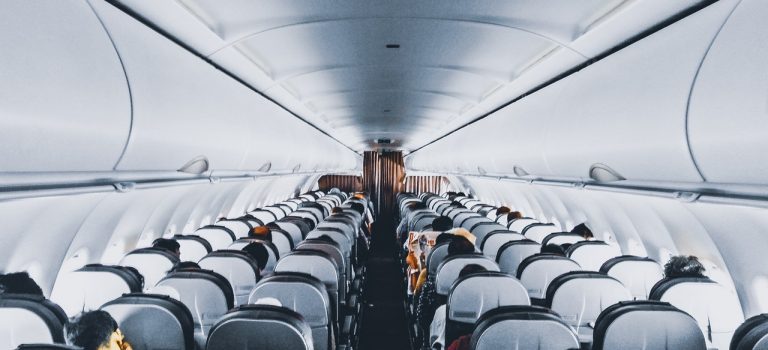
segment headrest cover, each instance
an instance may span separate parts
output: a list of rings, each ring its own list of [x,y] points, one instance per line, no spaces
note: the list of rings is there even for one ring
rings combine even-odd
[[[510,275],[499,272],[481,272],[466,276],[456,281],[452,287],[447,301],[447,319],[467,323],[473,323],[483,314],[489,310],[502,306],[515,305],[530,305],[530,300],[524,286],[515,278]]]
[[[556,313],[544,308],[532,306],[505,306],[488,311],[478,319],[471,341],[471,349],[480,350],[521,349],[553,349],[557,350],[578,349],[580,346],[578,337],[568,325],[562,321]]]
[[[467,265],[473,264],[477,264],[484,267],[489,271],[499,271],[498,265],[494,262],[481,254],[475,253],[470,254],[462,254],[448,257],[438,266],[435,278],[436,292],[440,295],[448,295],[453,284],[458,278],[461,269]]]
[[[209,334],[206,349],[211,350],[254,349],[272,349],[309,350],[313,349],[313,343],[311,329],[302,316],[295,312],[286,308],[268,305],[244,305],[232,310],[221,318],[211,330]]]

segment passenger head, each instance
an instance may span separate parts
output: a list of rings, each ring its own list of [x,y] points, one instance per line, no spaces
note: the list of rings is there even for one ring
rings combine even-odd
[[[0,294],[8,293],[9,294],[31,294],[43,296],[43,292],[37,283],[31,278],[27,272],[14,272],[16,273],[11,273],[0,275]]]
[[[452,207],[459,208],[464,208],[464,207],[461,203],[457,201],[454,201],[450,203],[451,208]]]
[[[440,216],[432,220],[432,230],[435,231],[440,232],[444,232],[452,229],[453,227],[453,222],[449,217],[445,216]]]
[[[581,224],[575,226],[571,231],[572,233],[576,233],[578,234],[585,239],[589,239],[594,238],[594,236],[591,230],[587,227],[585,223],[581,223]]]
[[[180,244],[174,239],[161,238],[157,238],[157,239],[153,241],[152,246],[156,248],[160,248],[172,253],[178,257],[180,256]]]
[[[196,262],[188,261],[183,261],[185,262],[180,262],[175,264],[169,272],[174,272],[182,270],[198,270],[202,268]]]
[[[267,241],[271,241],[272,239],[271,230],[269,227],[265,226],[257,226],[250,230],[249,237],[254,238],[255,238]]]
[[[85,350],[121,350],[127,348],[122,334],[118,328],[117,322],[113,319],[109,313],[101,310],[96,310],[83,313],[70,319],[64,327],[64,331],[67,344],[81,347]]]
[[[555,254],[557,255],[564,256],[565,252],[563,248],[559,245],[555,244],[547,244],[541,248],[541,253]]]
[[[561,244],[560,246],[564,252],[567,252],[569,248],[574,244],[571,243],[563,243],[565,244]]]
[[[338,207],[333,207],[331,211],[331,214],[334,215],[343,213],[343,209],[342,208],[337,206]]]
[[[682,255],[671,257],[664,267],[664,275],[669,278],[684,277],[704,277],[705,268],[701,263],[696,256],[689,256]]]
[[[523,218],[523,216],[521,212],[517,211],[510,211],[507,215],[507,221],[510,222],[514,220]]]
[[[435,246],[444,242],[448,242],[452,241],[455,237],[452,233],[445,232],[440,234],[439,234],[435,240]]]
[[[416,203],[412,206],[412,210],[414,210],[427,209],[427,208],[426,204],[420,201],[418,202],[413,202]]]
[[[497,209],[496,214],[499,215],[507,214],[511,212],[511,210],[510,208],[505,206],[502,206]]]
[[[468,264],[461,269],[459,273],[459,278],[461,278],[474,273],[484,272],[488,270],[484,267],[478,264]]]
[[[454,236],[453,240],[449,243],[448,248],[448,255],[451,256],[459,254],[467,254],[475,252],[474,246],[469,240],[464,237],[458,236]]]
[[[350,204],[350,206],[353,210],[357,211],[360,215],[364,215],[365,211],[365,207],[363,204],[355,202],[354,202]]]
[[[332,244],[335,244],[335,242],[330,236],[323,234],[325,235],[321,235],[316,238],[317,240]]]
[[[254,242],[249,244],[242,248],[242,250],[249,254],[256,262],[260,270],[264,271],[269,258],[269,254],[266,247],[264,245],[257,242]]]

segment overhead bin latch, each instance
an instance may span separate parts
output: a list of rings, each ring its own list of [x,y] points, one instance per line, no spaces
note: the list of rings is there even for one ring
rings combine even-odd
[[[700,198],[701,194],[696,192],[680,191],[673,193],[674,198],[675,198],[683,202],[694,202],[698,200]]]
[[[112,185],[115,187],[116,191],[120,193],[124,193],[131,192],[136,187],[136,183],[134,182],[119,182]]]

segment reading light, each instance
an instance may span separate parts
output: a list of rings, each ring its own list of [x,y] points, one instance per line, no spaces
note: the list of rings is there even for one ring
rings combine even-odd
[[[600,163],[596,163],[591,165],[589,171],[589,177],[594,180],[598,182],[613,182],[617,181],[626,180],[626,178],[621,175],[617,172],[608,166],[604,164]]]

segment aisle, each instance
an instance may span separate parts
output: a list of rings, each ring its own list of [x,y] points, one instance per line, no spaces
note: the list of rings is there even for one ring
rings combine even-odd
[[[404,288],[400,268],[396,259],[396,247],[394,239],[395,224],[382,220],[374,229],[371,255],[367,265],[367,273],[365,289],[365,299],[366,303],[363,315],[359,346],[359,350],[374,350],[383,349],[406,350],[410,349],[410,344],[404,307]]]

